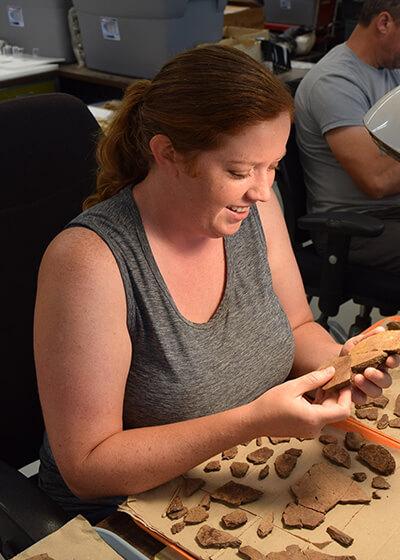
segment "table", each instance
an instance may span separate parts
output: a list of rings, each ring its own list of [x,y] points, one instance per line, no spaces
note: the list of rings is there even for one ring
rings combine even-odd
[[[0,85],[0,101],[26,95],[48,93],[58,91],[58,85],[57,80],[58,70],[56,69],[52,71],[1,80]]]
[[[73,94],[80,98],[87,103],[93,103],[99,101],[101,96],[104,99],[117,98],[121,98],[126,87],[140,79],[138,78],[107,73],[89,69],[85,67],[79,67],[77,64],[61,65],[57,73],[60,91]],[[293,92],[301,80],[309,70],[306,69],[295,68],[287,72],[277,75],[279,79],[286,83]]]
[[[61,65],[58,71],[58,76],[62,78],[80,81],[99,85],[116,87],[117,88],[124,89],[132,83],[140,79],[127,76],[112,74],[90,69],[85,67],[80,67],[76,64]]]
[[[94,103],[102,100],[114,98],[121,98],[126,87],[140,79],[138,78],[107,73],[89,69],[85,67],[80,67],[76,64],[61,65],[58,69],[51,72],[7,80],[0,83],[0,100],[32,93],[45,93],[53,91],[59,91],[77,96],[86,103]],[[307,72],[307,70],[295,68],[287,72],[278,75],[278,78],[287,84],[293,92],[298,84]]]
[[[77,64],[61,65],[57,72],[57,75],[62,78],[70,79],[94,84],[110,86],[124,89],[131,84],[141,79],[139,78],[117,75],[89,69],[85,67],[79,67]],[[307,71],[306,69],[295,68],[287,72],[278,75],[279,78],[286,82],[290,82],[303,78]]]

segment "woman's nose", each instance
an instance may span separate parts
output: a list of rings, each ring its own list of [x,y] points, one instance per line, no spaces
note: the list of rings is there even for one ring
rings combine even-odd
[[[269,200],[271,195],[271,190],[275,176],[275,172],[269,172],[261,174],[261,173],[254,178],[254,182],[248,190],[246,194],[249,199],[254,202],[265,202]]]

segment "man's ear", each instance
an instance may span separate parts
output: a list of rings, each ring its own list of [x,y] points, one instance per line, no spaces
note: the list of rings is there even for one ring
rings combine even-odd
[[[163,166],[168,165],[175,164],[177,160],[177,155],[171,141],[168,136],[161,134],[157,134],[150,139],[149,146],[151,151],[154,159],[158,166]]]
[[[389,31],[392,25],[395,23],[393,18],[392,17],[389,13],[385,11],[380,13],[377,17],[376,22],[376,27],[381,34],[386,35]]]

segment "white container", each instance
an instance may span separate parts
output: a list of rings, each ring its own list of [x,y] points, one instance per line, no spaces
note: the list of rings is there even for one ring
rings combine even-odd
[[[400,162],[400,85],[389,92],[378,101],[366,114],[364,118],[364,124],[380,148]]]
[[[68,62],[74,61],[67,16],[73,0],[0,0],[0,39],[6,40],[9,44],[24,48],[24,54],[32,54],[32,49],[38,49],[39,56],[60,58]]]
[[[86,65],[90,68],[123,75],[145,78],[152,78],[165,62],[178,53],[202,43],[219,41],[222,37],[223,29],[223,10],[228,0],[112,0],[72,0],[77,11],[86,61]]]

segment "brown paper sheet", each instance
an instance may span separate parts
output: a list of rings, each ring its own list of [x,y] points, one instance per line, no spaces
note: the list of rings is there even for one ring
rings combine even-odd
[[[240,507],[247,512],[249,520],[244,526],[231,532],[241,539],[243,545],[249,544],[263,553],[282,551],[290,544],[296,544],[303,549],[308,547],[333,555],[354,555],[359,560],[391,560],[397,556],[400,530],[400,517],[395,514],[400,506],[400,470],[387,478],[391,485],[390,490],[378,490],[381,500],[371,500],[370,505],[338,505],[326,514],[325,521],[314,530],[285,528],[281,520],[282,512],[288,503],[294,501],[289,487],[300,478],[313,464],[326,461],[322,454],[322,444],[317,440],[300,442],[294,438],[288,443],[272,445],[267,438],[263,438],[263,444],[275,450],[273,456],[269,459],[270,473],[263,481],[258,481],[258,472],[263,466],[251,465],[247,475],[241,479],[233,479],[228,467],[233,461],[221,461],[221,471],[210,473],[203,472],[205,462],[186,474],[191,477],[199,477],[206,480],[206,485],[189,498],[181,498],[187,507],[197,505],[205,492],[211,492],[218,487],[231,480],[262,490],[264,494],[260,500]],[[178,478],[156,489],[128,499],[121,509],[148,528],[164,537],[196,558],[225,560],[238,558],[237,549],[215,550],[201,548],[194,540],[200,525],[188,526],[174,536],[169,529],[174,522],[163,516],[170,500],[176,493],[182,481]],[[289,478],[280,480],[275,471],[274,462],[276,457],[290,447],[302,448],[303,452]],[[372,496],[371,480],[376,475],[356,459],[356,452],[351,452],[351,469],[333,466],[341,473],[351,477],[353,472],[362,471],[367,474],[367,480],[360,484],[368,496]],[[212,502],[207,523],[215,528],[224,529],[220,524],[221,516],[233,510],[223,504]],[[331,524],[354,538],[353,545],[345,549],[330,538],[325,530]],[[268,512],[274,512],[274,531],[264,539],[258,538],[256,531],[261,518]],[[246,446],[239,446],[239,452],[234,460],[245,461],[248,453],[257,449],[255,441]],[[325,432],[335,434],[341,443],[344,438],[344,432],[333,428],[327,428]],[[391,453],[395,456],[398,467],[400,467],[400,451],[391,449]]]
[[[105,543],[88,522],[82,516],[78,516],[61,528],[30,547],[13,558],[13,560],[27,560],[33,556],[46,553],[54,560],[121,560],[121,556]]]

